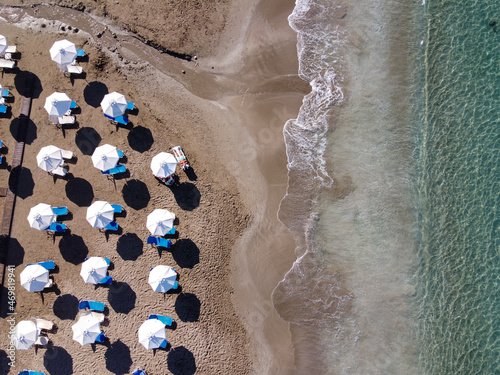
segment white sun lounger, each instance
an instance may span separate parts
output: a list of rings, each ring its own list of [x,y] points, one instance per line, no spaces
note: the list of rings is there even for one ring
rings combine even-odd
[[[53,326],[53,322],[48,320],[39,318],[35,318],[34,321],[36,326],[38,330],[48,330],[48,331],[52,330]]]
[[[14,68],[15,64],[15,61],[3,59],[0,59],[0,68],[8,68],[10,69]]]
[[[103,322],[105,318],[105,314],[103,313],[96,312],[92,311],[91,313],[90,311],[90,315],[91,315],[98,319],[101,323]]]
[[[73,65],[68,65],[67,68],[67,72],[73,74],[81,74],[83,72],[83,68],[79,66]]]
[[[71,116],[65,115],[61,116],[58,116],[57,119],[57,124],[61,125],[70,124],[74,124],[75,122],[75,116],[69,115]]]
[[[16,53],[17,51],[17,46],[15,45],[8,45],[5,51],[5,53]]]
[[[62,158],[65,159],[72,159],[73,155],[73,152],[68,150],[65,150],[61,149]]]
[[[52,174],[64,177],[67,173],[68,170],[67,169],[62,167],[63,166],[59,166],[51,172]]]

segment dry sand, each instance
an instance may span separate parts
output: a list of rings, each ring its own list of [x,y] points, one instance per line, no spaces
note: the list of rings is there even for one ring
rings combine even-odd
[[[293,261],[293,248],[288,256],[273,251],[273,247],[292,247],[293,243],[276,218],[278,204],[286,189],[286,161],[281,129],[286,120],[295,115],[306,87],[296,76],[296,58],[290,30],[282,31],[292,5],[288,0],[273,6],[250,3],[253,17],[246,17],[241,8],[229,13],[229,5],[221,1],[225,32],[207,33],[205,39],[187,33],[207,50],[185,42],[193,48],[179,49],[180,53],[207,54],[207,58],[189,62],[162,54],[141,43],[139,47],[117,28],[90,28],[104,30],[102,37],[66,29],[73,13],[60,13],[58,19],[67,19],[62,23],[32,24],[32,32],[2,23],[0,30],[22,53],[17,74],[4,73],[0,83],[11,88],[14,95],[11,118],[0,118],[0,137],[9,149],[6,158],[9,165],[16,135],[23,75],[32,72],[39,81],[33,101],[20,185],[15,188],[17,196],[8,263],[18,266],[16,276],[29,263],[53,259],[59,267],[53,276],[57,288],[42,296],[16,288],[18,321],[34,316],[54,320],[58,329],[48,335],[52,343],[48,349],[17,351],[15,374],[24,367],[56,374],[110,373],[125,374],[140,364],[150,374],[210,374],[281,373],[292,371],[293,358],[286,324],[279,320],[272,307],[270,293]],[[104,329],[108,339],[104,345],[82,347],[71,339],[71,327],[78,315],[77,305],[80,298],[106,302],[107,314]],[[157,184],[149,169],[151,156],[181,144],[195,171],[190,176],[178,170],[179,184],[171,188]],[[179,219],[177,226],[179,234],[170,250],[161,253],[147,245],[146,217],[154,208],[165,208],[174,212]],[[30,208],[40,202],[69,207],[71,214],[65,221],[71,232],[53,238],[30,228],[26,218]],[[89,59],[80,63],[85,72],[83,77],[72,79],[63,76],[47,54],[52,42],[67,37],[87,51]],[[137,329],[151,312],[174,317],[174,328],[167,331],[168,350],[147,351],[137,341]],[[55,91],[62,91],[78,102],[77,127],[60,130],[50,124],[43,106],[46,97]],[[96,199],[124,205],[126,214],[117,218],[122,232],[106,236],[90,226],[85,219],[86,209]],[[128,173],[125,177],[110,181],[92,166],[90,155],[96,145],[109,143],[124,151]],[[70,176],[66,179],[54,179],[36,166],[35,155],[48,143],[75,152],[76,162],[69,164]],[[99,102],[106,91],[119,91],[136,104],[138,111],[129,116],[132,126],[117,128],[102,116]],[[86,285],[79,275],[82,260],[89,256],[104,256],[111,259],[112,267],[108,273],[117,281],[109,287]],[[163,295],[152,291],[147,282],[148,270],[159,263],[174,266],[180,275],[180,292]],[[267,38],[255,38],[256,32],[241,35],[241,25],[253,22],[272,31]],[[252,41],[243,48],[235,48],[239,37]],[[6,373],[5,353],[0,351],[1,372]],[[9,171],[1,170],[0,178],[7,186]],[[3,349],[8,346],[7,338],[2,334],[0,344]],[[155,63],[156,67],[142,61],[145,55]],[[8,329],[8,323],[2,319],[2,333]],[[264,23],[260,18],[263,14],[271,15]],[[141,14],[135,21],[144,26]],[[155,37],[144,34],[140,41]],[[35,11],[48,12],[40,7]]]

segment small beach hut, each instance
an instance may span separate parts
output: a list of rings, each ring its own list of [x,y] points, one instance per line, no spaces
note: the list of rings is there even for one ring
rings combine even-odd
[[[117,166],[118,161],[120,158],[117,148],[109,144],[105,144],[96,148],[92,155],[92,160],[94,167],[95,167],[102,171],[107,171]]]
[[[148,282],[151,286],[155,292],[164,293],[173,288],[176,282],[177,274],[175,270],[171,267],[164,265],[160,265],[155,267],[150,270]]]
[[[70,64],[74,62],[77,56],[77,52],[75,44],[65,39],[63,40],[57,41],[51,46],[50,51],[51,59],[55,62],[60,65],[65,65]]]
[[[93,284],[97,284],[104,279],[107,275],[107,270],[109,266],[105,258],[101,257],[90,257],[83,262],[80,274],[83,279],[86,283]]]
[[[50,283],[49,278],[49,271],[45,268],[39,264],[31,264],[27,265],[20,275],[20,282],[23,287],[30,292],[38,292],[43,290]]]
[[[13,338],[14,344],[17,350],[27,350],[37,341],[38,337],[38,330],[35,323],[33,321],[25,320],[21,321],[15,326]]]
[[[161,178],[165,178],[172,175],[176,172],[177,162],[176,158],[172,154],[165,152],[161,152],[152,158],[150,167],[154,176]]]
[[[164,236],[172,229],[174,225],[175,216],[176,215],[165,209],[156,209],[148,215],[146,225],[151,234],[155,236]]]
[[[163,345],[166,341],[166,334],[165,329],[166,325],[157,319],[147,319],[141,326],[138,331],[138,338],[140,343],[147,349],[156,349]]]
[[[31,228],[39,230],[45,230],[56,220],[56,216],[53,211],[52,206],[44,203],[39,203],[39,204],[31,208],[27,218],[30,224]]]
[[[73,339],[82,345],[91,344],[95,342],[97,338],[101,333],[100,322],[98,318],[91,314],[80,316],[79,320],[74,324],[72,325],[73,335]]]
[[[66,112],[70,110],[71,100],[67,94],[59,92],[54,92],[53,94],[49,95],[46,99],[44,107],[47,112],[48,112],[49,116],[63,116]]]
[[[97,228],[102,229],[106,227],[110,223],[114,220],[114,209],[112,205],[105,201],[95,201],[92,205],[88,207],[86,217],[91,226]]]
[[[7,40],[5,36],[1,35],[0,36],[0,56],[4,54],[8,46]]]
[[[56,146],[51,145],[42,147],[36,157],[37,161],[37,165],[43,170],[48,172],[52,172],[57,168],[63,163],[62,150]]]
[[[120,116],[124,114],[127,107],[127,103],[126,99],[124,95],[117,92],[111,92],[113,93],[106,94],[102,100],[100,104],[104,114],[110,117],[114,118]]]

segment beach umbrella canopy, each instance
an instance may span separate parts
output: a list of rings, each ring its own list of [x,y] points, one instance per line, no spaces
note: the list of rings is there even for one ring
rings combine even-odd
[[[37,341],[38,337],[38,331],[35,323],[29,320],[20,321],[15,327],[13,337],[14,344],[17,350],[27,350]]]
[[[6,40],[5,36],[1,35],[0,36],[0,55],[3,55],[8,46],[7,40]]]
[[[27,290],[31,292],[38,292],[43,290],[49,281],[49,271],[41,265],[37,264],[31,264],[27,265],[20,275],[20,282],[23,287]]]
[[[77,54],[76,48],[75,44],[69,41],[64,39],[64,40],[57,41],[51,46],[50,51],[51,59],[58,64],[62,65],[66,65],[74,62],[76,58]]]
[[[150,270],[148,282],[151,286],[155,292],[165,293],[173,287],[176,281],[177,274],[173,268],[168,266],[163,265],[159,265]]]
[[[82,265],[80,276],[84,279],[85,283],[93,284],[97,284],[103,279],[107,276],[108,263],[106,262],[105,258],[99,257],[89,257]]]
[[[87,212],[87,217],[86,215],[87,220],[93,227],[102,229],[114,220],[114,209],[108,202],[104,201],[95,201],[92,205],[88,207]]]
[[[148,215],[146,225],[152,235],[157,236],[163,236],[173,228],[173,223],[176,215],[172,213],[167,210],[163,209],[156,209]]]
[[[177,165],[177,161],[173,155],[166,152],[162,152],[152,158],[151,164],[151,168],[153,175],[161,178],[165,178],[175,173]]]
[[[49,116],[63,116],[70,108],[71,100],[67,94],[59,92],[54,92],[53,94],[49,95],[46,99],[44,107],[47,112],[48,112]]]
[[[72,325],[73,335],[73,339],[82,345],[91,344],[95,342],[96,338],[100,335],[101,331],[99,319],[91,314],[80,316],[79,320],[74,324]]]
[[[29,222],[31,227],[38,230],[45,230],[56,220],[56,216],[52,210],[52,206],[44,203],[39,203],[39,204],[31,208],[29,214],[27,218]]]
[[[127,106],[127,102],[125,96],[117,92],[111,92],[113,93],[106,94],[102,100],[100,104],[102,108],[104,114],[111,117],[116,117],[124,114]]]
[[[61,149],[52,145],[42,147],[36,157],[38,166],[43,170],[50,172],[54,170],[61,165],[63,161]]]
[[[117,148],[109,144],[105,144],[96,148],[91,158],[94,166],[102,171],[106,171],[113,168],[117,165],[119,158]]]
[[[162,322],[157,319],[149,319],[144,322],[141,326],[138,331],[138,335],[139,341],[146,349],[155,349],[160,347],[160,346],[166,338],[165,326]]]

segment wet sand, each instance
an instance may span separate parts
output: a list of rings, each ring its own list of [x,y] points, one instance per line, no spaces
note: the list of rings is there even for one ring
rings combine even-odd
[[[33,23],[33,31],[27,31],[2,23],[2,33],[22,51],[19,68],[36,74],[41,83],[31,110],[32,123],[27,143],[13,225],[9,264],[18,265],[17,276],[25,264],[51,259],[59,266],[54,278],[58,288],[43,297],[17,288],[17,320],[38,316],[53,320],[59,328],[50,335],[53,348],[18,352],[16,369],[29,368],[54,374],[73,373],[126,373],[139,364],[151,374],[175,373],[290,373],[294,368],[288,326],[277,317],[271,302],[271,292],[294,260],[294,243],[275,215],[286,189],[286,159],[282,134],[283,123],[297,114],[301,99],[308,88],[298,77],[294,33],[287,27],[286,18],[294,6],[290,1],[281,1],[274,5],[248,4],[251,13],[238,8],[228,15],[218,46],[195,60],[187,61],[160,53],[129,36],[110,20],[101,38],[92,35],[99,22],[90,23],[91,32],[68,32],[67,26],[75,17],[71,10],[56,12],[67,30],[62,32],[60,23]],[[78,299],[102,300],[108,307],[104,330],[109,340],[103,345],[81,347],[68,335],[77,315]],[[171,189],[157,184],[149,170],[150,157],[180,143],[194,168],[195,176],[178,171],[179,185]],[[179,235],[170,251],[159,252],[146,244],[145,217],[155,208],[166,208],[177,214]],[[53,239],[29,227],[26,217],[30,208],[40,202],[69,207],[72,215],[65,221],[71,232]],[[90,59],[81,63],[86,75],[78,79],[64,78],[47,55],[53,41],[67,37],[87,51]],[[146,351],[137,341],[137,329],[150,312],[174,317],[175,328],[166,331],[171,347],[166,351]],[[64,91],[79,104],[78,127],[62,131],[49,124],[43,106],[45,98],[54,91]],[[108,142],[124,151],[129,175],[112,183],[91,165],[90,156],[92,148]],[[71,178],[57,181],[36,166],[35,157],[41,147],[50,143],[74,152],[78,160],[70,166]],[[126,214],[116,219],[123,232],[105,237],[85,221],[86,208],[95,199],[124,205]],[[98,103],[105,90],[121,92],[140,109],[129,117],[134,126],[118,129],[103,117]],[[112,262],[111,275],[117,282],[108,288],[85,284],[78,274],[81,262],[87,256],[107,256]],[[147,270],[158,264],[172,265],[179,271],[181,292],[164,296],[153,292],[147,283]],[[13,150],[16,118],[19,110],[19,85],[14,74],[4,74],[1,83],[12,88],[15,98],[11,119],[1,118],[0,138]],[[52,10],[36,8],[36,16],[48,17]],[[9,177],[5,169],[1,175],[5,182]],[[253,25],[242,32],[241,24]],[[2,348],[6,347],[6,338],[2,335]]]

